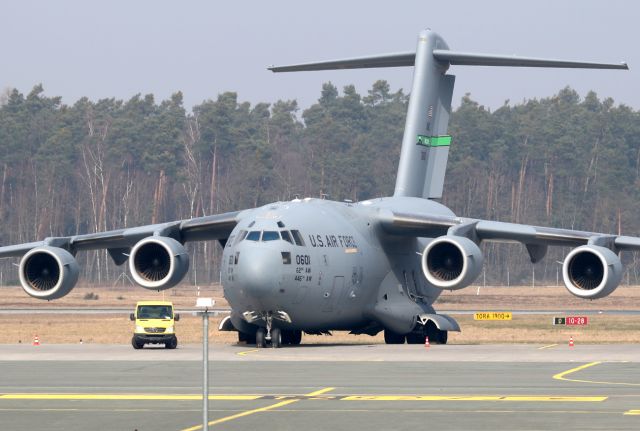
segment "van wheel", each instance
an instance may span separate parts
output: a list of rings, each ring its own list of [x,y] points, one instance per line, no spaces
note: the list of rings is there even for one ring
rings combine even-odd
[[[134,336],[132,339],[131,343],[134,349],[142,349],[144,345],[145,344],[137,340],[138,339]]]
[[[168,349],[175,349],[177,346],[178,345],[177,338],[173,338],[172,340],[165,344],[165,348]]]

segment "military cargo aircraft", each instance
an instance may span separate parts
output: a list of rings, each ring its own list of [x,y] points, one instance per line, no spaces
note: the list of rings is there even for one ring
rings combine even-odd
[[[135,283],[152,290],[168,289],[179,283],[188,271],[189,257],[184,245],[188,241],[217,240],[223,247],[221,279],[232,313],[222,321],[219,329],[237,331],[240,341],[255,343],[258,347],[300,344],[303,333],[320,334],[335,330],[374,335],[382,331],[388,344],[433,342],[446,344],[448,331],[461,330],[453,318],[436,313],[432,305],[443,289],[461,289],[471,284],[481,272],[484,259],[479,245],[485,241],[509,241],[524,244],[533,264],[545,257],[548,246],[574,246],[562,264],[563,282],[571,294],[590,300],[611,294],[623,277],[619,251],[640,249],[640,238],[456,217],[452,211],[435,200],[441,197],[451,138],[447,133],[455,77],[447,72],[450,66],[489,66],[629,69],[625,63],[610,64],[470,53],[450,50],[443,38],[429,29],[418,33],[417,51],[268,68],[274,72],[415,66],[394,195],[352,203],[309,198],[273,203],[257,208],[178,221],[68,237],[52,237],[36,242],[0,247],[0,257],[20,257],[19,279],[27,294],[47,301],[65,296],[77,283],[79,271],[74,255],[82,250],[105,249],[118,266],[127,262]]]

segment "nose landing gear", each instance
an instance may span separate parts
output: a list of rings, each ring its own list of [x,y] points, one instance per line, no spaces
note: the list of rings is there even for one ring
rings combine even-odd
[[[301,331],[286,331],[282,330],[278,327],[273,325],[274,320],[291,323],[291,319],[285,311],[267,312],[262,312],[248,311],[243,313],[244,318],[248,323],[255,324],[263,323],[266,326],[259,326],[256,332],[256,348],[265,348],[270,343],[273,348],[278,348],[285,344],[299,344],[301,337]]]
[[[267,347],[267,344],[270,343],[272,348],[280,348],[282,344],[283,337],[280,328],[274,327],[269,330],[267,328],[261,327],[256,330],[256,348],[263,348]]]

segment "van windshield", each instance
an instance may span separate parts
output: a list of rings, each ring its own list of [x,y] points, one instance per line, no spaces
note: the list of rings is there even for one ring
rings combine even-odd
[[[165,305],[144,305],[138,307],[137,316],[138,319],[172,319],[172,307]]]

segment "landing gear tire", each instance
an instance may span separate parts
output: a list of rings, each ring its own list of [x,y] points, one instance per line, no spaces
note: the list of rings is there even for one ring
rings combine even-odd
[[[385,343],[388,344],[404,344],[406,336],[403,334],[398,334],[392,331],[384,329],[384,335]]]
[[[271,344],[272,348],[280,348],[282,343],[282,339],[281,330],[278,328],[276,328],[275,327],[271,329]]]
[[[134,335],[131,342],[134,349],[142,349],[144,345],[145,344],[137,340],[137,339]]]
[[[300,345],[302,337],[302,331],[300,330],[292,330],[290,334],[290,338],[289,340],[291,345]]]
[[[177,338],[174,338],[165,344],[165,348],[168,349],[176,349],[177,345],[178,345]]]
[[[410,344],[423,344],[425,341],[425,335],[421,332],[412,332],[412,333],[406,335],[407,343]]]
[[[291,337],[292,331],[288,330],[281,330],[281,344],[284,345],[290,345],[291,343]]]
[[[266,346],[266,329],[261,327],[257,329],[256,334],[256,348],[265,348]]]
[[[448,338],[448,331],[439,330],[438,339],[438,344],[447,344]]]
[[[424,329],[424,334],[429,337],[430,343],[435,344],[447,344],[448,336],[448,331],[438,329],[435,324],[430,320],[426,325]]]
[[[302,330],[281,330],[281,345],[298,345],[301,343],[302,335]]]
[[[244,332],[238,331],[238,343],[255,344],[256,344],[256,341],[255,334],[249,334]]]

